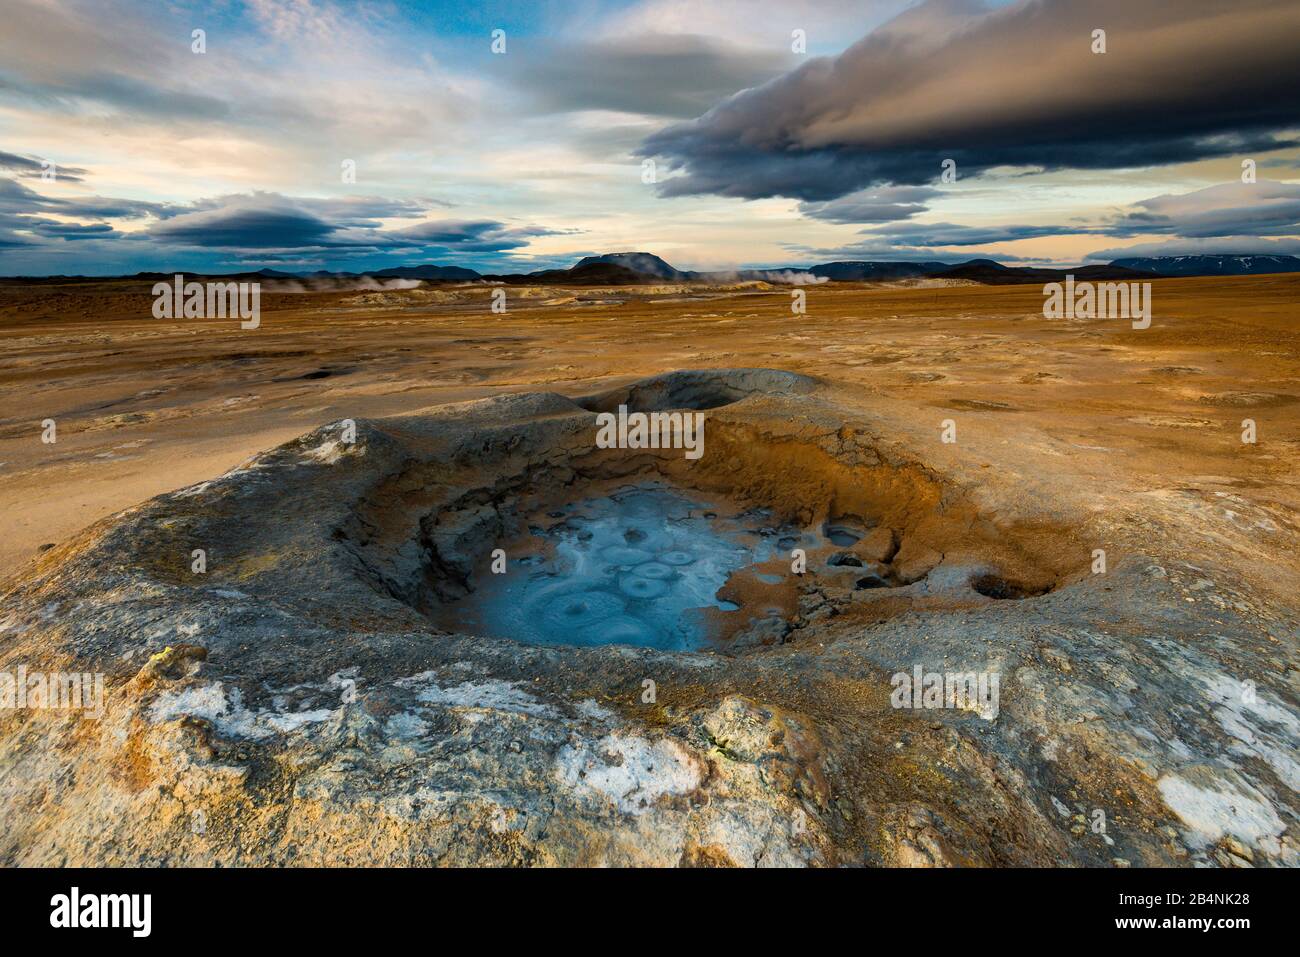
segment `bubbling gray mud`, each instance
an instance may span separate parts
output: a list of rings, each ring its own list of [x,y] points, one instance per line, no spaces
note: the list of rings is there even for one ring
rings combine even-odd
[[[708,610],[733,611],[738,607],[716,596],[734,571],[772,558],[778,535],[774,528],[753,526],[764,518],[755,510],[730,516],[657,484],[628,486],[607,497],[576,502],[547,512],[550,527],[533,526],[530,530],[550,554],[512,555],[505,574],[480,574],[473,594],[447,608],[461,628],[532,644],[551,645],[625,644],[677,651],[697,650],[710,642]]]

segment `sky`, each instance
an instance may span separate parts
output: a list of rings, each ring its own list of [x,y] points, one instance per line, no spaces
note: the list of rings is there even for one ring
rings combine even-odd
[[[505,273],[570,265],[584,254],[649,251],[684,269],[716,270],[866,259],[1071,264],[1134,256],[1210,253],[1300,253],[1300,4],[1292,0],[856,0],[577,0],[389,2],[309,0],[4,0],[0,40],[0,275],[126,274],[138,271],[367,270],[431,262]]]

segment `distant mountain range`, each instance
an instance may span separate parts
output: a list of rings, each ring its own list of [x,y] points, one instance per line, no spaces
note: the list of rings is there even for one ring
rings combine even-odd
[[[572,268],[554,268],[523,274],[483,274],[468,268],[430,264],[396,267],[360,273],[319,271],[298,273],[269,269],[220,276],[229,280],[275,279],[321,282],[322,288],[339,281],[399,279],[432,282],[470,282],[479,280],[519,285],[627,285],[693,281],[716,282],[752,281],[797,282],[804,276],[807,281],[876,282],[931,278],[965,280],[991,285],[1044,283],[1064,280],[1070,274],[1080,281],[1133,281],[1167,277],[1226,276],[1300,272],[1300,257],[1285,255],[1213,255],[1121,258],[1107,264],[1059,268],[1007,266],[990,259],[974,259],[957,264],[938,261],[839,261],[810,266],[713,272],[679,270],[654,254],[643,252],[620,252],[582,258]],[[169,280],[173,274],[148,272],[124,278],[143,280]],[[22,277],[55,281],[71,279],[101,279],[109,277]]]
[[[832,281],[890,281],[925,278],[963,279],[984,284],[1024,284],[1063,281],[1068,274],[1080,281],[1133,281],[1163,277],[1241,275],[1300,271],[1300,257],[1286,256],[1223,255],[1118,259],[1109,263],[1063,268],[1007,266],[990,259],[974,259],[960,263],[936,261],[838,261],[806,267],[789,267],[781,269],[750,269],[724,273],[679,270],[657,256],[646,252],[624,252],[585,257],[569,269],[555,269],[521,275],[484,276],[488,279],[509,282],[629,284],[655,282],[754,280],[789,281],[800,274]]]
[[[813,275],[835,281],[888,281],[910,278],[923,278],[953,268],[953,264],[936,261],[929,262],[877,261],[839,261],[809,267],[807,271]]]
[[[1193,256],[1128,258],[1113,260],[1110,265],[1159,273],[1164,276],[1196,276],[1249,275],[1294,272],[1300,271],[1300,258],[1288,255],[1197,255]]]
[[[1068,275],[1079,281],[1136,281],[1158,278],[1162,275],[1148,270],[1138,270],[1113,264],[1105,265],[1091,265],[1065,268],[1009,267],[988,259],[977,259],[955,266],[946,266],[941,270],[926,274],[935,278],[960,279],[992,285],[1025,284],[1063,282]]]
[[[643,252],[624,252],[585,257],[569,269],[554,269],[526,274],[483,276],[488,280],[512,283],[600,284],[626,285],[642,283],[697,281],[797,281],[801,275],[811,280],[848,281],[891,281],[926,278],[962,279],[987,284],[1039,283],[1063,280],[1068,273],[1082,280],[1129,280],[1155,277],[1156,273],[1113,265],[1095,265],[1064,269],[1009,267],[988,259],[976,259],[957,264],[935,261],[914,262],[898,261],[839,261],[807,267],[791,267],[775,269],[748,269],[731,272],[680,271],[656,255]]]

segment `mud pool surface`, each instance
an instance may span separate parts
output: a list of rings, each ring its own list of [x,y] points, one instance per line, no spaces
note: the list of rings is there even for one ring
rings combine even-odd
[[[735,571],[772,559],[778,544],[793,544],[768,523],[766,512],[752,509],[728,514],[718,505],[656,483],[623,487],[607,497],[592,498],[561,506],[540,516],[519,548],[509,549],[505,572],[479,574],[474,594],[447,607],[440,621],[448,627],[541,645],[589,645],[622,644],[678,651],[705,649],[729,624],[761,615],[763,608],[746,609],[717,595]]]

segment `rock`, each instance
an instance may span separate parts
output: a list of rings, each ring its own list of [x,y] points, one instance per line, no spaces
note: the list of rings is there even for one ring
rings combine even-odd
[[[1213,853],[1214,860],[1223,867],[1230,868],[1248,868],[1253,866],[1249,860],[1231,853],[1223,849],[1216,849]]]
[[[727,696],[715,709],[698,716],[698,721],[716,750],[727,760],[754,766],[763,784],[782,794],[807,797],[821,807],[829,802],[829,784],[823,761],[823,743],[807,719],[786,710],[739,695]]]
[[[888,817],[882,828],[886,843],[886,861],[890,866],[928,868],[959,866],[931,811],[922,806],[913,804],[893,811]]]
[[[893,559],[898,549],[897,537],[891,528],[879,526],[870,531],[866,536],[854,545],[853,552],[866,561],[876,563],[887,563]]]
[[[854,587],[859,590],[885,588],[891,587],[889,580],[883,575],[874,571],[867,571],[867,573],[855,576],[854,583]]]
[[[1253,851],[1247,846],[1240,841],[1233,837],[1229,836],[1223,840],[1223,846],[1228,852],[1237,857],[1249,861],[1253,861],[1254,857]]]
[[[943,559],[943,554],[934,549],[921,546],[913,547],[910,541],[904,543],[895,556],[893,563],[894,570],[900,581],[907,584],[920,580],[930,573]]]
[[[1044,661],[1063,673],[1070,673],[1072,670],[1072,663],[1067,655],[1055,648],[1046,647],[1040,649],[1039,653]]]
[[[782,644],[791,631],[791,625],[786,619],[774,617],[759,618],[734,636],[728,643],[728,650],[737,651]]]
[[[702,846],[691,842],[685,848],[678,866],[688,868],[734,868],[739,866],[728,854],[724,848],[713,844]]]

